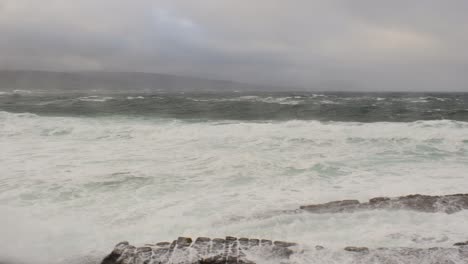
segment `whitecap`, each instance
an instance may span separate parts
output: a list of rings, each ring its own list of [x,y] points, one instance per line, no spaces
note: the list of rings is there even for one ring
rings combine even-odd
[[[127,99],[128,100],[143,99],[145,99],[145,97],[141,96],[128,96]]]
[[[104,97],[100,96],[88,96],[84,97],[79,97],[78,100],[88,102],[105,102],[113,99],[113,97],[105,96]]]
[[[14,90],[13,93],[16,94],[32,94],[33,92],[29,90],[25,90],[17,89],[18,90]]]

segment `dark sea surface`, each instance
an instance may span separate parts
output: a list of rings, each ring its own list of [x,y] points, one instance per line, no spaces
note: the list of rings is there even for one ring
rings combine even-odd
[[[385,121],[390,122],[408,122],[420,120],[449,120],[468,121],[468,93],[427,93],[423,94],[415,93],[406,94],[400,93],[253,93],[210,93],[202,94],[198,93],[116,94],[62,94],[32,93],[25,91],[16,91],[11,93],[0,94],[0,111],[19,113],[25,112],[42,115],[61,116],[92,116],[119,115],[200,120],[309,120],[332,121],[375,122]]]

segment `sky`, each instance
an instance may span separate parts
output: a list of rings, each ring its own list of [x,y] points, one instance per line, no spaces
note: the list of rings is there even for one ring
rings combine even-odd
[[[63,71],[121,71],[167,73],[272,85],[296,86],[311,89],[433,91],[468,91],[468,0],[394,0],[390,1],[360,0],[104,0],[0,0],[0,69],[25,69]]]

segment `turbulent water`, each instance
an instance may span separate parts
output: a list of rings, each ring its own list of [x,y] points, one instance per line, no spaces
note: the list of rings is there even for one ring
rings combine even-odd
[[[22,91],[0,93],[0,242],[0,258],[27,263],[87,263],[108,253],[116,242],[126,239],[136,245],[171,240],[181,235],[219,237],[230,235],[292,241],[311,246],[321,245],[335,250],[349,245],[375,247],[394,246],[424,247],[445,246],[468,239],[468,210],[453,214],[379,210],[340,214],[279,213],[307,204],[344,199],[367,199],[378,196],[396,196],[414,193],[435,194],[467,193],[468,186],[468,94],[321,94],[317,93],[233,94],[66,94],[62,95]],[[309,257],[304,263],[347,263],[330,255],[327,259],[315,260]]]

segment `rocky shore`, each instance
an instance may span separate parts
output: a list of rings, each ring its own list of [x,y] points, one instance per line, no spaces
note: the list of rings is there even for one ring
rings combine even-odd
[[[171,242],[162,242],[155,244],[149,244],[142,247],[135,247],[126,242],[121,242],[117,244],[112,252],[102,260],[101,264],[170,264],[174,263],[185,264],[255,264],[260,259],[269,263],[296,263],[292,258],[302,256],[306,252],[316,254],[328,254],[329,250],[322,246],[317,246],[311,249],[302,247],[295,243],[262,239],[237,238],[228,236],[224,239],[200,237],[194,240],[188,237],[181,237]],[[345,200],[326,203],[301,206],[301,210],[313,213],[333,213],[352,212],[360,210],[385,209],[396,210],[412,210],[420,212],[432,213],[441,212],[449,214],[455,213],[468,208],[468,194],[460,194],[437,196],[415,194],[401,197],[378,197],[362,203],[357,200]],[[352,263],[384,263],[388,264],[413,263],[468,263],[468,241],[456,243],[452,247],[423,249],[419,248],[382,248],[370,249],[366,247],[360,247],[352,246],[346,247],[337,254],[353,261]]]
[[[468,209],[468,194],[460,194],[437,196],[416,194],[412,195],[389,198],[390,197],[379,197],[373,198],[366,202],[361,203],[357,200],[346,200],[336,201],[320,204],[316,204],[301,206],[300,209],[313,213],[333,213],[352,212],[360,210],[386,209],[393,210],[411,210],[430,213],[443,212],[449,214],[455,213],[464,210]]]
[[[212,239],[204,237],[200,237],[194,240],[187,237],[180,237],[172,242],[162,242],[142,247],[135,247],[126,242],[121,242],[117,244],[111,254],[104,259],[100,264],[122,264],[177,263],[186,263],[213,264],[224,263],[228,264],[241,263],[256,263],[249,259],[249,256],[260,255],[264,258],[281,262],[288,260],[293,253],[297,244],[289,242],[230,237],[229,236],[223,239],[219,238]]]
[[[279,241],[229,237],[223,239],[217,238],[213,239],[202,237],[193,240],[187,237],[180,237],[171,243],[165,242],[137,247],[131,245],[127,242],[121,242],[117,244],[112,252],[102,260],[101,264],[191,264],[255,264],[259,258],[262,262],[286,264],[295,262],[293,256],[299,259],[307,252],[317,256],[330,254],[329,250],[321,246],[310,249],[304,248],[294,243]],[[337,258],[351,259],[360,263],[384,263],[388,264],[413,263],[467,263],[468,259],[468,241],[457,243],[452,247],[444,248],[384,248],[370,249],[366,247],[346,247],[340,252],[334,252]],[[413,262],[418,260],[422,262]]]

